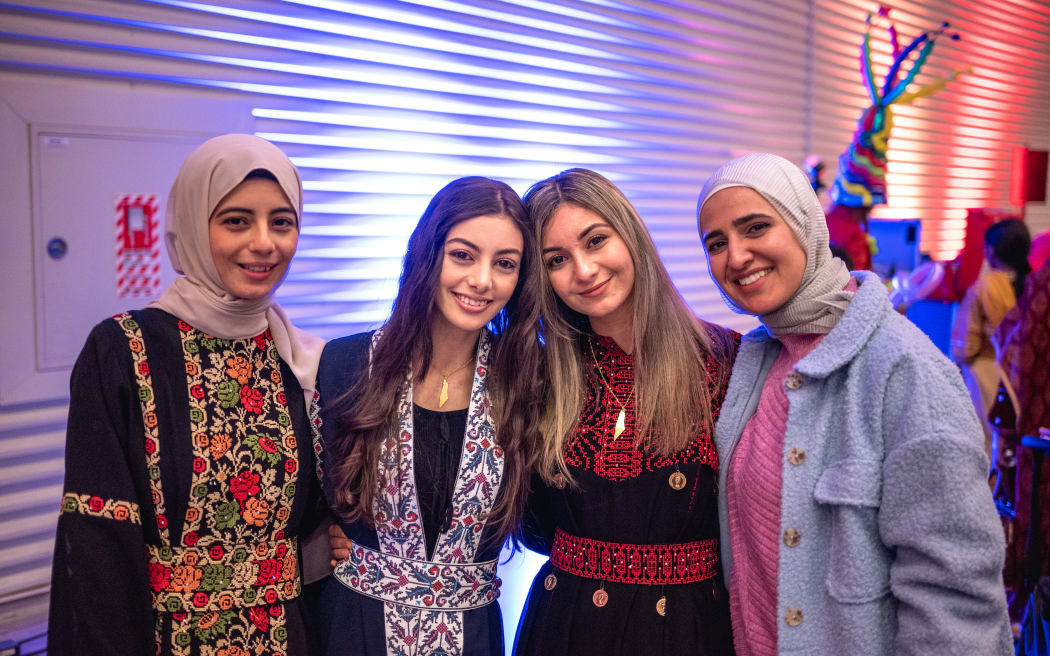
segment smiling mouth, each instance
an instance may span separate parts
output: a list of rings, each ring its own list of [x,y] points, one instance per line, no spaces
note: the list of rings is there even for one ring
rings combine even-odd
[[[450,292],[461,304],[466,306],[471,309],[480,310],[488,306],[492,301],[488,299],[479,299],[454,292]]]
[[[253,273],[267,273],[274,269],[277,265],[275,264],[270,265],[260,264],[239,264],[238,266],[247,271]]]
[[[740,278],[735,282],[741,286],[747,286],[756,282],[767,275],[772,271],[772,267],[761,270],[742,278]]]
[[[580,293],[581,296],[592,297],[598,295],[605,287],[611,280],[611,276],[610,278]]]

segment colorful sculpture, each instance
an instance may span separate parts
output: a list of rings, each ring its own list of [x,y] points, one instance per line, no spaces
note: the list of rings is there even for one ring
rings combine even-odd
[[[889,9],[883,5],[875,15],[869,14],[860,52],[860,73],[872,104],[861,113],[851,143],[839,157],[837,175],[829,193],[832,203],[827,212],[831,242],[846,247],[859,270],[870,268],[871,252],[866,233],[868,213],[873,206],[886,203],[886,174],[888,142],[893,123],[892,105],[903,105],[933,94],[965,71],[958,69],[911,92],[906,91],[924,66],[937,39],[945,33],[949,26],[945,21],[938,30],[923,32],[904,48],[900,47],[896,29],[889,17]],[[893,61],[880,88],[876,83],[871,58],[871,26],[883,18],[890,38]],[[909,71],[902,76],[902,67],[915,54]],[[952,33],[948,37],[956,41],[960,35]]]

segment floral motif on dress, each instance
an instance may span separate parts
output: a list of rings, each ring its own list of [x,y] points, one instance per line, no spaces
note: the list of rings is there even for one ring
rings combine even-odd
[[[646,471],[652,471],[687,463],[703,463],[717,471],[719,465],[717,452],[711,435],[706,431],[699,431],[694,440],[683,450],[667,456],[640,449],[635,439],[635,400],[632,392],[634,384],[633,357],[621,349],[610,337],[597,336],[594,340],[595,355],[602,374],[615,394],[615,400],[595,371],[589,378],[586,397],[580,419],[572,439],[565,447],[565,461],[571,466],[592,470],[597,475],[608,480],[619,481],[636,477]],[[705,375],[712,401],[712,421],[717,419],[725,393],[725,385],[718,387],[720,367],[716,359],[710,354],[704,354]],[[617,439],[613,437],[617,417],[621,409],[621,402],[625,406],[625,429]]]
[[[171,652],[177,656],[200,654],[212,656],[284,655],[288,646],[283,602],[299,595],[297,542],[284,536],[294,499],[299,464],[297,443],[289,414],[278,355],[269,331],[250,339],[228,340],[212,337],[179,320],[189,405],[190,433],[193,447],[192,476],[188,502],[177,544],[172,542],[167,520],[161,521],[164,498],[159,472],[159,437],[147,431],[147,461],[162,544],[147,545],[150,586],[158,616],[158,641],[163,639],[164,615],[171,619]],[[138,327],[123,324],[135,357],[140,400],[153,398],[151,381],[143,375],[145,350]]]
[[[490,417],[486,383],[490,339],[487,331],[482,331],[478,346],[462,453],[452,499],[452,518],[448,528],[438,536],[433,557],[435,563],[472,563],[485,525],[485,517],[495,502],[503,471],[503,451],[496,443]],[[381,489],[375,504],[376,529],[382,553],[420,560],[425,559],[425,541],[414,479],[412,378],[409,372],[403,385],[398,407],[399,429],[382,444],[378,465],[378,479]],[[388,654],[399,656],[437,653],[453,656],[463,653],[463,611],[433,611],[387,601],[383,603]],[[373,346],[382,334],[378,330],[373,337]]]
[[[140,508],[137,503],[124,500],[100,497],[95,495],[66,493],[61,504],[61,511],[65,513],[77,513],[119,521],[127,521],[134,524],[142,524]]]

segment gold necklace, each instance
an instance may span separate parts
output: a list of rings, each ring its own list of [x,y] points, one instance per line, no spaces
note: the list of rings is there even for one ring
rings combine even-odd
[[[589,338],[588,341],[595,367],[604,385],[621,409],[618,415],[616,424],[614,430],[614,439],[617,439],[625,429],[625,422],[626,404],[621,402],[612,388],[605,378],[601,368],[597,360],[593,345],[593,341]],[[634,392],[634,387],[632,386],[631,392],[627,400],[628,404],[630,402]]]
[[[463,369],[467,366],[474,360],[474,356],[472,354],[469,359],[460,366],[453,370],[446,373],[444,373],[439,370],[438,371],[442,376],[442,382],[438,400],[439,400],[439,409],[448,401],[448,382],[447,377]]]

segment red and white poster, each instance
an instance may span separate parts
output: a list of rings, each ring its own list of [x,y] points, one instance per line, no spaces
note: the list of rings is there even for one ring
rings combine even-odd
[[[156,195],[136,195],[126,194],[116,197],[116,272],[117,292],[118,298],[153,298],[159,290],[160,284],[159,220]]]

